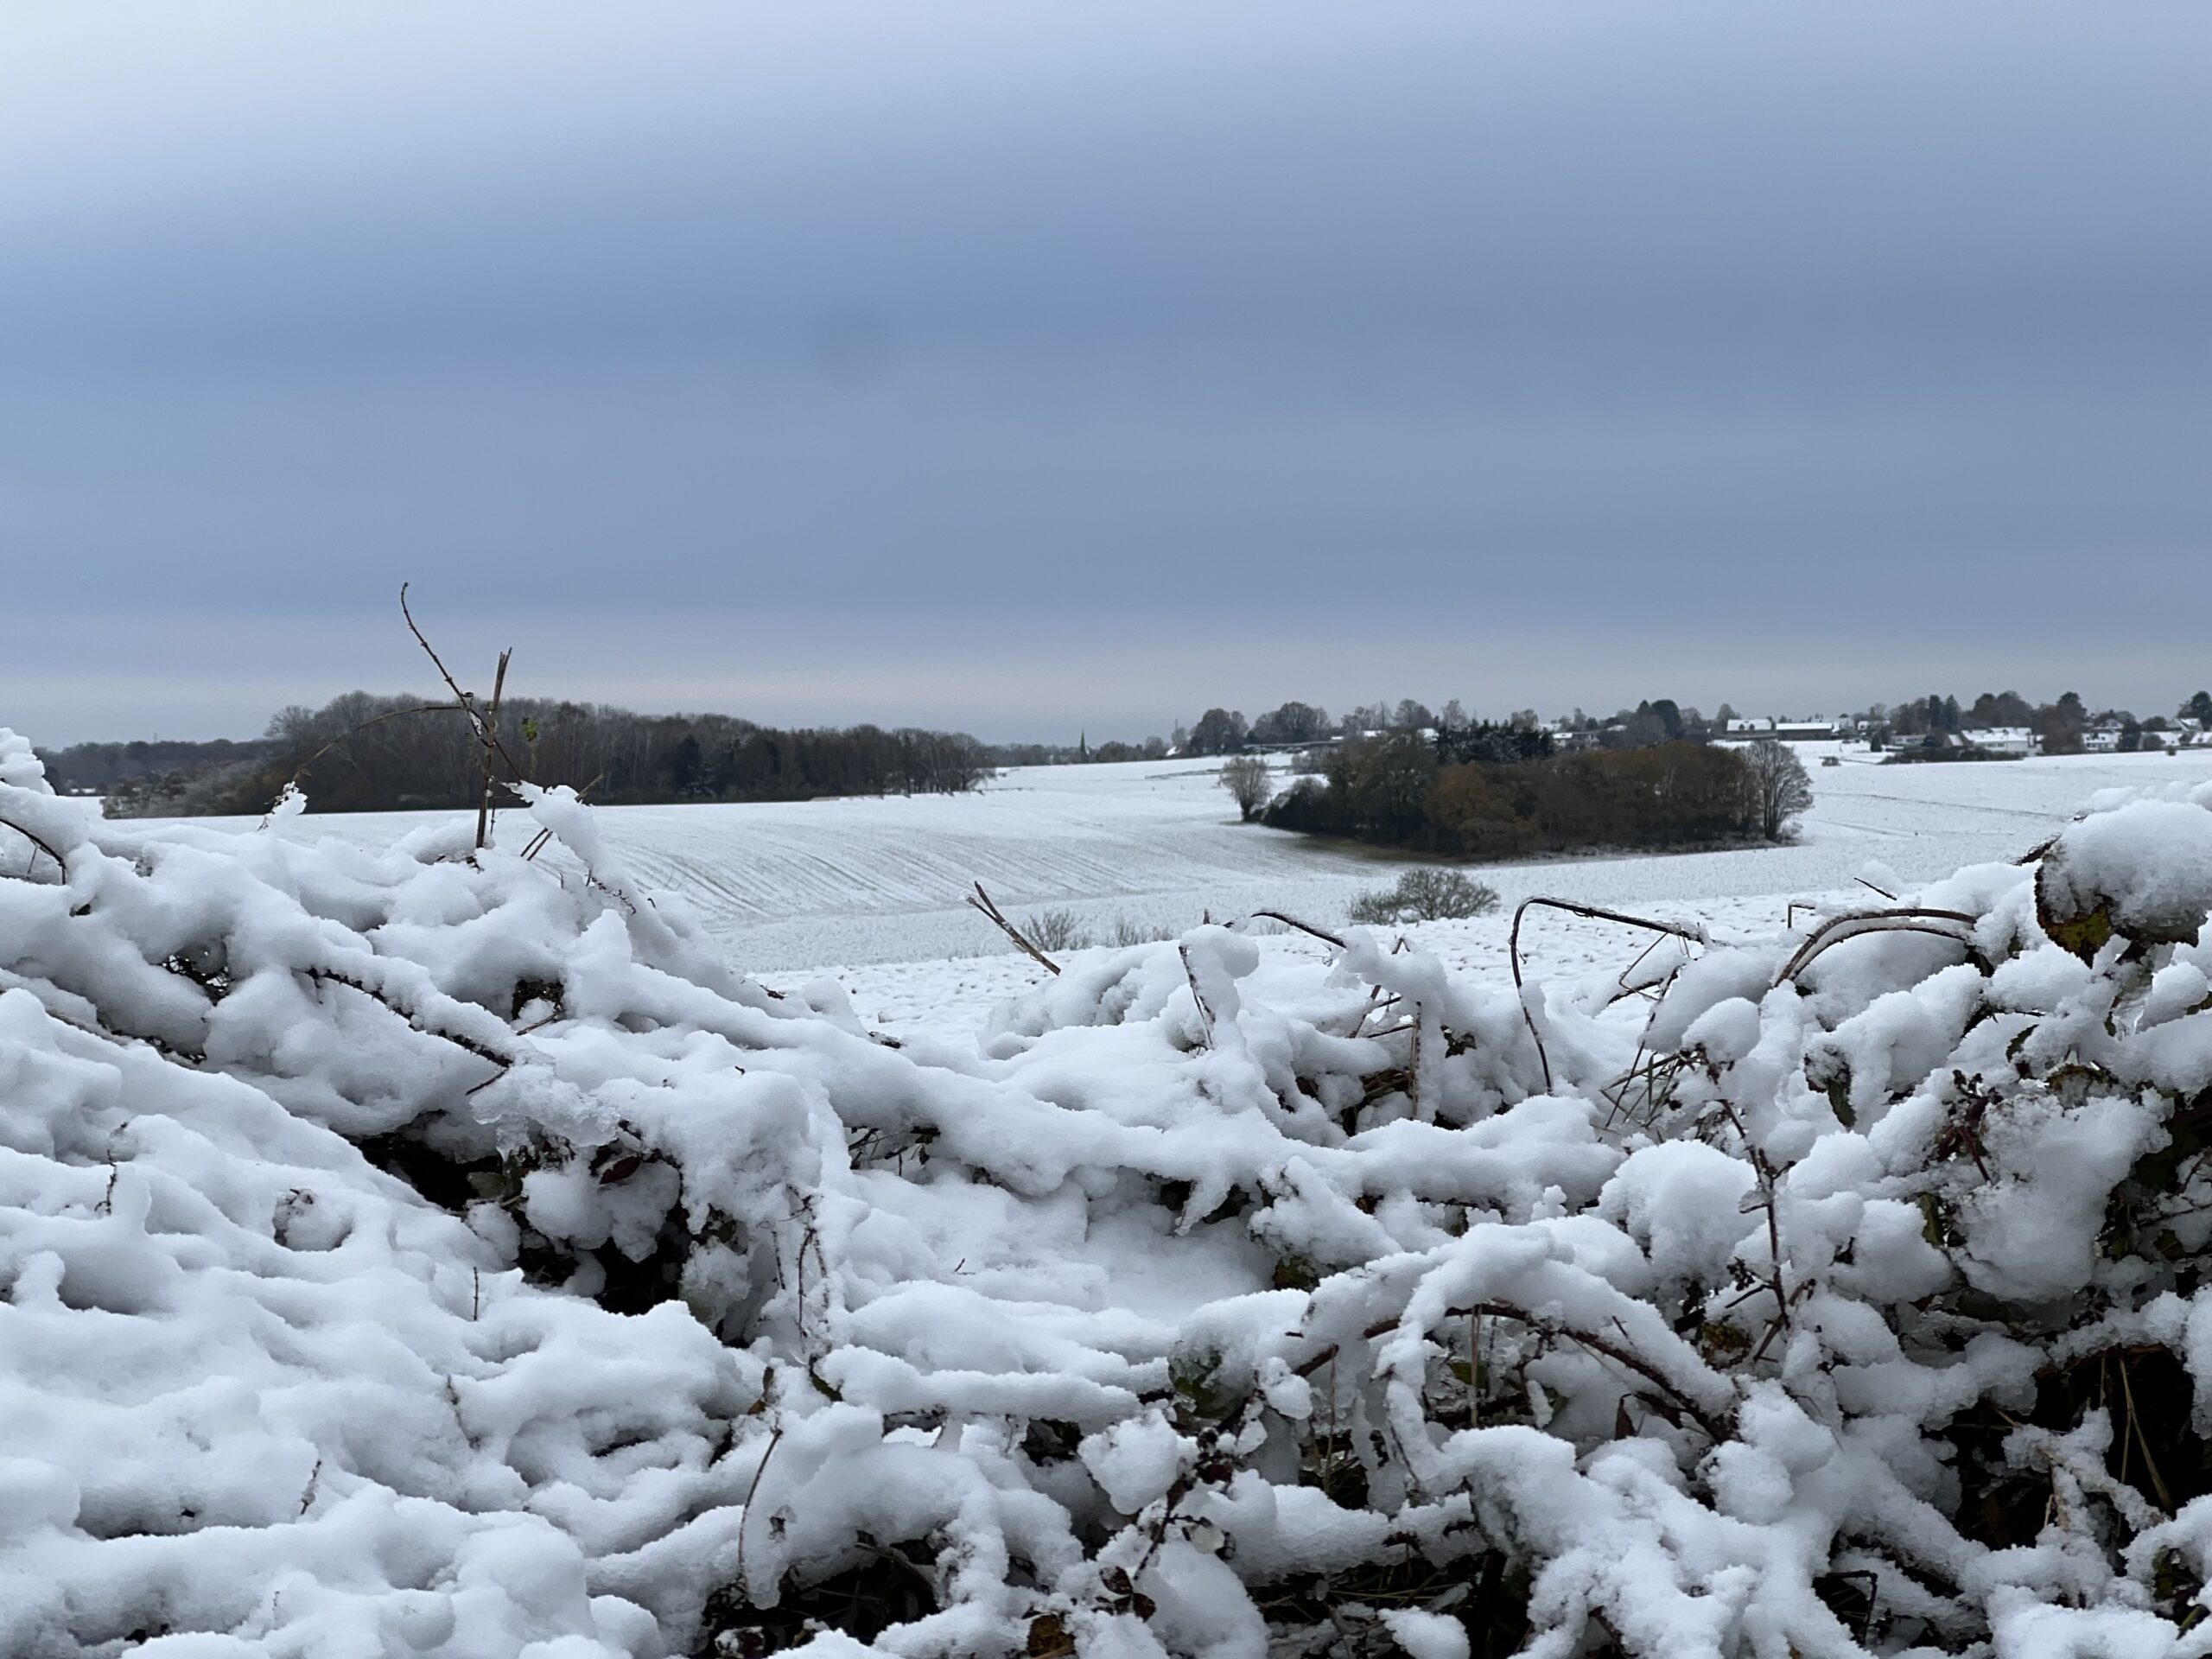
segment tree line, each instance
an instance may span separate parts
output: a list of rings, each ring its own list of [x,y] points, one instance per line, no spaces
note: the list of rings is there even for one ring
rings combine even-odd
[[[2158,714],[2139,720],[2132,711],[2113,708],[2092,712],[2079,695],[2070,690],[2051,702],[2032,706],[2016,691],[1984,692],[1963,707],[1955,696],[1932,694],[1891,706],[1877,704],[1867,711],[1870,736],[1877,747],[1992,728],[2024,728],[2035,733],[2045,754],[2080,753],[2084,748],[2086,734],[2095,728],[2118,728],[2118,747],[2126,753],[2201,742],[2212,729],[2212,692],[2199,690],[2179,705],[2171,719]]]
[[[607,705],[520,697],[503,703],[497,726],[503,749],[532,782],[573,786],[599,804],[791,800],[834,796],[963,792],[976,788],[995,771],[984,746],[969,735],[908,728],[778,728],[727,715],[647,715]],[[351,692],[314,709],[295,705],[278,712],[258,743],[194,746],[180,767],[130,769],[134,757],[105,753],[138,746],[88,745],[43,755],[56,787],[105,792],[113,816],[260,813],[296,776],[315,812],[467,807],[477,802],[483,750],[466,715],[423,698]]]
[[[1495,858],[1605,847],[1655,849],[1785,837],[1791,820],[1811,804],[1809,783],[1802,763],[1788,746],[1769,741],[1745,746],[1715,746],[1676,740],[1643,747],[1591,748],[1554,754],[1547,744],[1447,746],[1436,735],[1398,732],[1338,747],[1325,756],[1319,775],[1300,779],[1264,809],[1263,820],[1275,827],[1446,855]],[[1489,728],[1491,736],[1513,733],[1510,727]]]
[[[1329,741],[1356,741],[1394,734],[1433,734],[1440,741],[1476,740],[1491,744],[1497,734],[1516,734],[1511,760],[1537,759],[1551,753],[1549,733],[1535,710],[1524,708],[1496,722],[1478,720],[1455,697],[1435,710],[1413,698],[1359,706],[1334,719],[1318,705],[1292,700],[1249,721],[1242,712],[1218,707],[1207,709],[1191,728],[1178,727],[1173,746],[1179,753],[1230,755],[1255,748],[1296,748]],[[1557,730],[1586,734],[1597,747],[1633,748],[1681,741],[1700,742],[1715,734],[1729,713],[1725,704],[1717,721],[1708,723],[1698,710],[1662,697],[1623,709],[1608,721],[1590,716],[1579,709],[1555,724]],[[1541,739],[1541,754],[1529,747]]]

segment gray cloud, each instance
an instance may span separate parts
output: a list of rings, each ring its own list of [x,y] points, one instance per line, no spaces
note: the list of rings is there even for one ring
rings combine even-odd
[[[615,10],[347,7],[129,12],[127,33],[65,16],[0,21],[0,508],[16,612],[281,619],[350,652],[407,574],[457,610],[565,628],[591,618],[803,618],[889,719],[921,708],[988,730],[1043,711],[1034,699],[914,645],[962,617],[1079,641],[1102,671],[1179,652],[1190,629],[1381,639],[1380,618],[1417,614],[1435,671],[1452,671],[1448,637],[1637,639],[1664,663],[1789,635],[1807,701],[1895,695],[1871,665],[1899,655],[1942,680],[1962,631],[2030,657],[2061,594],[2083,690],[2150,702],[2201,626],[2171,595],[2212,543],[2212,216],[2202,209],[2212,115],[2196,83],[2212,18],[2179,5],[2130,14],[1885,5],[1829,15],[1758,8],[1119,8],[1093,15],[1015,8]],[[836,635],[906,639],[887,681]],[[773,700],[702,669],[685,684]]]

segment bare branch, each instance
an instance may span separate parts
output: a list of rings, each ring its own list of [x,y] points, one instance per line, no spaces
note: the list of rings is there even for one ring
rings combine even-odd
[[[1504,1303],[1485,1301],[1469,1307],[1448,1310],[1447,1315],[1503,1317],[1518,1321],[1533,1330],[1554,1338],[1563,1337],[1611,1359],[1656,1387],[1696,1422],[1716,1444],[1729,1440],[1728,1428],[1670,1380],[1658,1367],[1622,1343],[1591,1332],[1540,1318],[1532,1312]]]
[[[1566,900],[1541,896],[1529,898],[1516,907],[1509,938],[1509,956],[1513,977],[1526,1025],[1536,1046],[1548,1092],[1553,1085],[1553,1076],[1543,1039],[1528,1007],[1524,992],[1524,977],[1518,943],[1522,918],[1530,908],[1541,907],[1555,909],[1591,919],[1603,920],[1673,935],[1700,944],[1708,943],[1702,929],[1630,915]]]
[[[966,902],[983,914],[1004,931],[1021,950],[1057,976],[1062,971],[1061,968],[1019,931],[1005,916],[977,881],[974,894],[968,897]]]
[[[44,852],[66,874],[67,868],[66,861],[54,847],[35,833],[10,819],[0,817],[0,825],[22,836],[31,843],[35,850]]]
[[[339,970],[311,967],[302,970],[308,978],[319,982],[334,982],[348,987],[372,999],[406,1022],[411,1028],[429,1036],[438,1038],[499,1066],[503,1073],[514,1064],[514,1056],[505,1055],[468,1036],[419,1022],[416,1016],[363,981]]]
[[[492,762],[493,752],[491,741],[486,740],[482,754],[482,781],[480,799],[475,845],[480,851],[488,845],[490,838],[493,791],[494,781]],[[512,652],[510,648],[502,651],[499,658],[488,720],[488,733],[497,734],[507,670]],[[480,725],[480,732],[486,729]]]
[[[521,856],[524,861],[533,861],[553,838],[553,831],[550,829],[542,829],[527,845]],[[576,792],[578,800],[582,801],[606,776],[601,772]]]
[[[1187,947],[1179,944],[1178,950],[1185,970],[1186,978],[1209,1048],[1212,1046],[1214,1023],[1213,1013],[1197,982],[1194,968]]]
[[[1969,943],[1951,928],[1932,925],[1939,923],[1960,924],[1971,930],[1980,918],[1960,911],[1927,907],[1900,907],[1894,910],[1851,912],[1832,918],[1812,932],[1775,978],[1775,986],[1787,982],[1832,945],[1870,931],[1907,931],[1929,934],[1963,944]]]
[[[513,779],[521,779],[528,776],[506,751],[494,725],[487,726],[473,695],[461,689],[412,617],[407,601],[409,583],[403,582],[399,597],[404,617],[410,629],[448,685],[462,712],[470,719],[480,738],[505,760]]]
[[[1341,937],[1309,924],[1282,912],[1263,908],[1251,912],[1254,917],[1273,919],[1319,939],[1340,950],[1347,948],[1347,942]]]

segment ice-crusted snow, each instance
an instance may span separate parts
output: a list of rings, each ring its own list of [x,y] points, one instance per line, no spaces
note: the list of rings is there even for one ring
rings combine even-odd
[[[2212,788],[2164,772],[2152,799],[2107,798],[2045,853],[1928,876],[1890,849],[1921,930],[1770,905],[1704,916],[1703,944],[1569,917],[1532,921],[1529,984],[1518,995],[1486,935],[1255,935],[1228,904],[1164,942],[1083,953],[1000,1001],[980,1032],[913,1020],[892,1034],[833,976],[754,978],[618,824],[554,790],[508,815],[563,850],[533,861],[442,818],[357,845],[289,817],[261,828],[116,823],[47,791],[25,743],[0,732],[0,1652],[601,1659],[804,1647],[819,1655],[1465,1655],[1510,1639],[1541,1656],[2206,1653],[2212,1498],[2151,1477],[2135,1397],[2163,1354],[2212,1419],[2212,1201],[2198,1149],[2212,1077],[2212,942],[2187,922]],[[2158,1455],[2176,1482],[2206,1460],[2170,1443]]]

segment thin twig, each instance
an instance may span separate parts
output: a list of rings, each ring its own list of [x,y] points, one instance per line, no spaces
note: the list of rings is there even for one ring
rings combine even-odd
[[[463,711],[472,721],[480,739],[495,750],[508,766],[512,776],[518,780],[527,775],[507,752],[495,728],[487,728],[472,695],[461,689],[414,620],[406,601],[410,583],[403,582],[399,595],[400,604],[407,626],[448,686]]]
[[[32,843],[35,849],[45,852],[66,874],[67,864],[60,853],[49,843],[35,833],[10,819],[0,817],[0,826],[13,830]]]
[[[1005,916],[978,881],[975,885],[975,893],[967,898],[966,902],[984,915],[1003,931],[1021,950],[1056,976],[1061,973],[1061,968],[1016,928]]]
[[[1702,930],[1547,897],[1531,897],[1516,907],[1509,936],[1509,954],[1512,975],[1525,1023],[1535,1042],[1541,1065],[1547,1093],[1552,1089],[1554,1079],[1545,1046],[1527,1003],[1518,939],[1523,915],[1532,907],[1553,908],[1590,919],[1604,920],[1670,934],[1700,944],[1708,943]]]
[[[2162,1508],[2170,1515],[2174,1508],[2173,1499],[2157,1465],[2133,1399],[2126,1356],[2123,1355],[2120,1359],[2119,1367],[2130,1426],[2145,1459],[2147,1471]]]
[[[521,856],[524,861],[533,861],[553,837],[553,831],[549,828],[540,830],[525,848]],[[606,774],[602,772],[575,793],[580,803],[604,779]]]
[[[1777,1190],[1772,1166],[1757,1145],[1747,1147],[1762,1194],[1761,1207],[1764,1209],[1773,1276],[1769,1288],[1776,1301],[1777,1320],[1784,1332],[1792,1328],[1789,1312],[1789,1298],[1783,1287],[1783,1265],[1779,1240]]]
[[[1213,1046],[1214,1016],[1198,985],[1187,947],[1179,944],[1178,947],[1208,1047]]]
[[[366,995],[406,1022],[414,1030],[446,1041],[499,1066],[503,1073],[512,1067],[514,1059],[467,1035],[417,1022],[417,1017],[365,982],[341,971],[311,966],[302,970],[311,981],[340,983]]]
[[[482,778],[475,844],[480,852],[488,845],[491,828],[492,798],[494,780],[492,763],[493,750],[490,742],[486,741],[482,750]],[[512,655],[512,647],[502,651],[498,660],[494,687],[488,715],[488,732],[497,734],[504,691],[504,684]]]
[[[1470,1427],[1478,1429],[1481,1427],[1481,1403],[1479,1353],[1479,1342],[1481,1329],[1481,1313],[1478,1310],[1470,1315],[1468,1339],[1468,1376],[1467,1381]]]
[[[784,1427],[780,1421],[773,1432],[751,1481],[742,1504],[737,1534],[734,1566],[736,1582],[750,1601],[750,1592],[745,1581],[745,1559],[747,1538],[752,1524],[753,1503],[768,1465],[783,1438]]]
[[[288,787],[297,787],[306,771],[322,757],[369,728],[391,719],[432,712],[467,712],[462,704],[457,703],[424,704],[387,711],[361,721],[332,740],[297,766],[288,782]]]
[[[1283,912],[1269,909],[1261,909],[1250,913],[1255,917],[1275,920],[1323,941],[1340,950],[1347,948],[1347,943],[1343,938],[1303,921]]]
[[[1611,1358],[1656,1386],[1693,1418],[1716,1444],[1729,1438],[1724,1426],[1650,1362],[1630,1348],[1593,1333],[1539,1318],[1530,1311],[1504,1303],[1487,1300],[1465,1308],[1448,1309],[1445,1316],[1487,1314],[1512,1319],[1546,1337],[1568,1338],[1597,1353]],[[1370,1339],[1397,1327],[1393,1320],[1366,1332]]]

